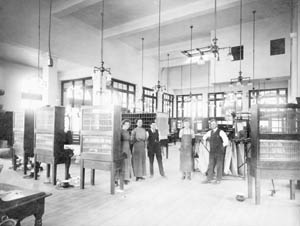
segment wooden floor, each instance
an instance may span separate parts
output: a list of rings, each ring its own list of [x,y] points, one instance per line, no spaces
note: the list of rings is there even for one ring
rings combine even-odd
[[[37,181],[30,179],[24,179],[21,171],[15,172],[8,168],[11,164],[9,160],[0,159],[0,164],[4,164],[4,168],[0,176],[1,183],[7,183],[33,189],[51,192],[53,196],[46,198],[46,208],[43,222],[43,226],[94,226],[177,226],[270,226],[300,226],[300,190],[296,190],[296,200],[289,200],[289,192],[288,181],[275,181],[275,185],[278,190],[274,197],[270,196],[271,181],[267,180],[262,181],[262,194],[261,205],[255,205],[254,199],[248,199],[243,202],[236,201],[235,197],[237,193],[247,194],[247,182],[241,178],[233,177],[225,177],[221,184],[200,184],[205,178],[199,173],[194,173],[191,181],[181,180],[179,170],[179,152],[174,145],[170,147],[169,159],[164,159],[164,166],[168,179],[160,178],[156,165],[154,178],[148,178],[144,181],[138,182],[133,181],[126,187],[124,192],[118,192],[114,195],[109,194],[109,172],[96,171],[96,186],[91,186],[87,180],[85,189],[81,190],[77,187],[62,190],[56,189],[53,185],[45,184],[45,171]],[[71,167],[71,174],[73,178],[79,176],[79,166],[74,163]],[[21,226],[33,226],[34,217],[29,217],[21,222]],[[64,170],[63,165],[58,167],[58,178],[63,180]],[[89,169],[85,177],[89,178]]]

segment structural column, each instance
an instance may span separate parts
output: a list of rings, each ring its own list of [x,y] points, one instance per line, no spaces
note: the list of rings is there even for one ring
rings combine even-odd
[[[46,84],[46,88],[44,91],[43,98],[43,102],[45,105],[58,106],[60,105],[60,93],[61,95],[60,88],[60,82],[58,78],[57,63],[57,58],[54,58],[53,61],[53,66],[49,68],[47,64],[43,65],[43,80],[44,80]]]
[[[300,41],[300,37],[299,33],[300,29],[300,11],[299,2],[298,0],[294,0],[295,4],[295,11],[297,11],[297,18],[296,16],[297,24],[297,50],[298,48],[297,55],[297,73],[297,79],[296,96],[299,97],[300,97],[300,66],[300,44],[299,46]]]
[[[291,53],[290,58],[291,56],[290,63],[291,61],[290,70],[291,74],[289,88],[289,100],[288,102],[292,103],[296,103],[296,96],[300,96],[299,89],[300,88],[299,83],[299,70],[300,68],[298,66],[299,62],[299,58],[298,56],[300,52],[299,46],[298,44],[300,40],[299,41],[299,36],[298,32],[299,28],[298,29],[299,24],[298,1],[296,0],[291,0],[292,5],[291,12],[291,25],[290,38],[291,44],[290,48]]]

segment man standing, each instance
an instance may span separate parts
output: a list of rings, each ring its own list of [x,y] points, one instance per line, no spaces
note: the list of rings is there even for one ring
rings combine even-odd
[[[217,171],[217,178],[215,183],[218,184],[221,182],[223,165],[224,151],[225,147],[227,146],[229,141],[227,136],[223,130],[218,129],[218,125],[216,120],[212,120],[210,124],[211,128],[211,130],[206,133],[203,137],[204,142],[205,141],[209,138],[210,148],[209,159],[208,174],[207,179],[204,183],[211,183],[211,182],[213,178],[214,170],[214,169],[216,165]]]
[[[150,126],[150,128],[148,132],[148,142],[147,146],[148,150],[148,154],[150,165],[150,177],[153,177],[154,173],[153,165],[154,161],[154,157],[156,154],[156,158],[158,163],[160,174],[163,177],[165,177],[165,175],[163,167],[162,158],[161,149],[159,141],[159,132],[156,127],[156,123],[154,122],[152,122]]]

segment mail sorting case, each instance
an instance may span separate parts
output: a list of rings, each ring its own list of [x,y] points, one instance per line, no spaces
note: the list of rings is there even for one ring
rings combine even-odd
[[[251,130],[250,134],[252,147],[251,155],[248,161],[248,196],[252,198],[252,180],[251,176],[255,178],[255,196],[256,204],[260,204],[260,179],[286,179],[290,180],[290,198],[295,200],[295,186],[294,181],[300,179],[300,105],[292,104],[288,104],[286,105],[255,105],[251,107],[251,115],[250,126]]]
[[[121,188],[123,188],[123,176],[121,173],[121,166],[123,159],[121,152],[121,106],[90,106],[82,108],[82,125],[80,138],[81,140],[81,184],[80,182],[81,189],[84,189],[85,181],[85,169],[87,168],[91,169],[91,184],[95,185],[95,169],[110,171],[110,190],[111,194],[115,194],[115,178],[116,172],[120,173],[121,184]]]
[[[42,162],[47,163],[47,177],[51,176],[50,175],[50,166],[52,163],[52,181],[53,185],[56,185],[56,176],[57,164],[65,163],[65,159],[60,156],[64,156],[64,142],[65,138],[64,131],[64,120],[65,108],[60,106],[46,106],[36,110],[35,115],[35,126],[34,130],[35,136],[35,146],[34,150],[35,162],[35,167],[37,162]],[[37,166],[35,169],[35,179],[37,179]],[[66,166],[65,178],[68,174],[68,170]]]

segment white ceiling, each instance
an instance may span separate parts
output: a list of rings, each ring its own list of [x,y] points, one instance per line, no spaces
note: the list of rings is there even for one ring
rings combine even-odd
[[[158,34],[158,0],[105,0],[105,6],[104,35],[106,39],[117,39],[139,50],[141,49],[141,37],[145,37],[145,48],[149,55],[157,56]],[[162,55],[173,51],[166,46],[177,46],[176,52],[179,54],[178,48],[189,49],[190,31],[190,25],[194,25],[193,38],[197,40],[196,44],[206,46],[210,41],[210,33],[214,27],[214,0],[161,0],[162,4],[161,25],[161,43]],[[35,65],[37,44],[37,12],[38,0],[0,0],[0,58],[10,60],[28,65]],[[53,0],[53,36],[58,37],[52,43],[53,50],[57,56],[72,56],[63,46],[71,46],[70,37],[77,39],[77,27],[84,28],[85,34],[80,33],[80,38],[91,36],[95,39],[100,38],[101,16],[102,0]],[[257,20],[290,12],[289,0],[243,0],[243,22],[252,21],[252,11],[257,10]],[[217,0],[217,29],[239,24],[239,8],[240,0]],[[49,0],[42,0],[41,45],[43,51],[47,52],[47,30],[49,7]],[[63,71],[73,67],[72,63],[62,63],[59,70]],[[82,48],[91,48],[88,41],[82,42]],[[85,59],[81,59],[79,54],[73,62],[85,62]],[[179,56],[173,53],[174,58]],[[67,34],[69,29],[73,30]],[[60,23],[60,27],[55,25]]]

